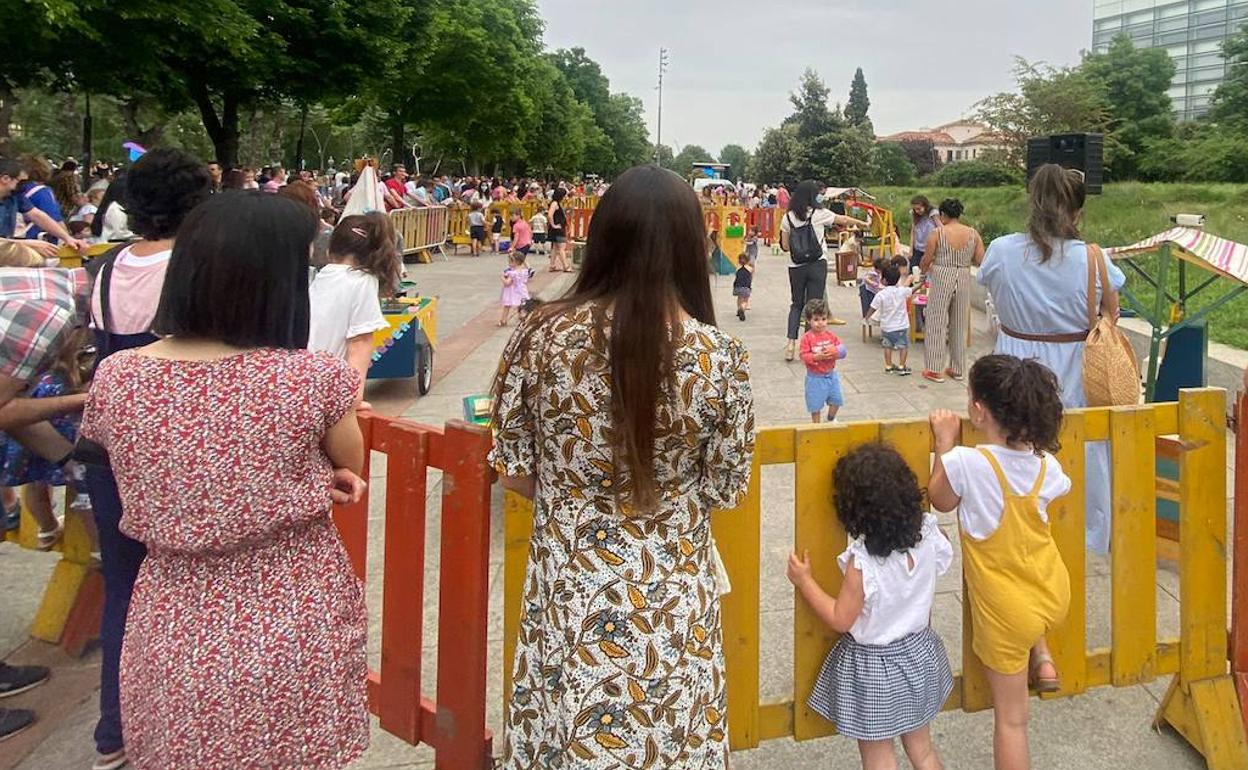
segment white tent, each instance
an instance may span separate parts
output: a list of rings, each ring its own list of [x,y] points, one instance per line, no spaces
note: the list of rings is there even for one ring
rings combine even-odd
[[[364,165],[356,184],[350,190],[341,216],[359,215],[375,211],[385,212],[385,203],[379,192],[379,184],[375,168],[370,165]]]

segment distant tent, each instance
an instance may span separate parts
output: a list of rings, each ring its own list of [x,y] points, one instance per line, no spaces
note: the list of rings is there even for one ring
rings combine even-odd
[[[734,274],[736,269],[719,246],[716,244],[710,259],[710,271],[723,276]]]
[[[375,211],[386,212],[385,204],[378,192],[379,183],[374,167],[366,164],[361,171],[356,184],[350,190],[341,216],[360,215]]]

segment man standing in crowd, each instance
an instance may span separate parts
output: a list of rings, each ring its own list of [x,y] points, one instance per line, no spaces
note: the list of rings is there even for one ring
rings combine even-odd
[[[220,163],[216,160],[212,160],[206,165],[211,179],[211,192],[215,193],[220,191],[222,187],[223,169]]]
[[[269,180],[265,182],[262,188],[264,192],[275,193],[287,183],[287,177],[285,169],[281,165],[273,167]]]
[[[18,161],[0,157],[0,239],[10,240],[14,239],[17,213],[21,213],[42,230],[51,234],[81,252],[86,250],[87,246],[86,242],[73,238],[61,223],[33,205],[26,196],[14,194],[20,181],[21,165]],[[59,249],[58,245],[39,239],[22,240],[22,244],[34,250],[46,258],[55,257]]]
[[[50,365],[72,329],[84,321],[89,280],[84,269],[67,270],[54,268],[0,268],[0,428],[34,453],[62,467],[68,462],[72,447],[47,420],[53,417],[80,411],[86,403],[86,393],[37,399],[19,397],[29,383]],[[24,692],[46,681],[51,673],[43,666],[11,666],[0,662],[0,699]],[[29,727],[35,719],[34,712],[0,707],[0,741]],[[0,160],[0,181],[10,177],[14,172],[2,165],[8,161]],[[4,458],[0,457],[1,471]]]
[[[404,164],[393,164],[390,177],[383,182],[387,190],[394,199],[399,202],[400,206],[393,205],[389,197],[386,198],[387,204],[387,210],[403,206],[404,197],[407,193],[406,183],[408,178],[408,175]]]

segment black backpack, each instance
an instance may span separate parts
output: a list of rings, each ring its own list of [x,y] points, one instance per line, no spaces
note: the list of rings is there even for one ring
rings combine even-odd
[[[800,224],[796,224],[796,218],[786,214],[789,218],[790,228],[788,235],[788,241],[789,251],[792,262],[799,265],[812,263],[824,258],[824,249],[809,218]]]

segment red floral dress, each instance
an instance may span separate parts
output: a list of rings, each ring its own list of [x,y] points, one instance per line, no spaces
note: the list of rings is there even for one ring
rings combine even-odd
[[[320,447],[325,432],[353,406],[359,376],[340,360],[304,351],[261,349],[214,361],[172,361],[125,350],[104,360],[96,374],[82,423],[82,434],[106,446],[124,505],[120,530],[148,546],[129,610],[121,662],[120,693],[127,753],[135,770],[315,769],[342,768],[361,754],[368,745],[365,648],[367,620],[361,587],[330,518],[331,464]]]

